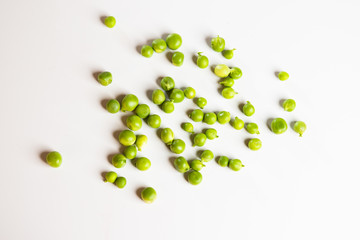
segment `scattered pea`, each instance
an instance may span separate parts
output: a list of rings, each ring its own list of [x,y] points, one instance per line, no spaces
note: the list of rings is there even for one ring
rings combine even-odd
[[[204,116],[204,115],[203,111],[199,109],[196,109],[192,111],[190,115],[190,118],[195,122],[201,122],[203,120]]]
[[[166,39],[166,43],[168,47],[172,50],[175,50],[179,48],[182,44],[182,39],[180,35],[176,33],[175,33],[168,35]]]
[[[135,111],[136,115],[143,119],[144,119],[149,116],[150,112],[150,107],[146,104],[140,104],[136,107]]]
[[[197,185],[201,183],[202,179],[202,174],[200,172],[196,171],[191,171],[188,175],[188,179],[189,183],[193,185]]]
[[[179,103],[183,101],[184,99],[184,93],[181,89],[175,88],[171,91],[169,98],[171,101],[172,99],[174,103]]]
[[[132,131],[128,130],[126,130],[122,131],[119,135],[119,141],[122,145],[127,146],[129,146],[134,144],[136,140],[136,136],[135,135]]]
[[[166,50],[167,46],[165,41],[162,39],[155,39],[154,41],[153,39],[152,46],[152,47],[156,53],[160,53]]]
[[[222,96],[227,99],[231,99],[237,94],[238,94],[233,88],[229,87],[225,87],[222,91]]]
[[[106,86],[112,83],[112,74],[109,72],[103,72],[98,75],[98,80],[101,85]]]
[[[232,78],[228,76],[229,77],[224,78],[223,80],[219,82],[220,84],[226,87],[231,87],[233,86],[235,82],[233,78],[232,80]]]
[[[55,151],[51,151],[53,152],[48,153],[46,157],[46,162],[52,167],[57,168],[61,166],[62,162],[62,157],[60,153]]]
[[[209,125],[213,125],[215,122],[216,124],[217,118],[216,114],[212,112],[207,112],[209,113],[205,113],[203,118],[203,122]]]
[[[280,134],[284,133],[287,129],[287,124],[285,120],[281,118],[274,118],[276,119],[272,120],[271,125],[271,130],[276,134]]]
[[[217,131],[217,130],[213,128],[210,128],[205,131],[205,136],[206,134],[207,139],[212,140],[216,138],[218,138]]]
[[[295,100],[292,99],[288,99],[283,102],[283,106],[284,110],[288,112],[292,112],[295,108],[296,107],[296,103]]]
[[[170,146],[170,150],[175,153],[177,154],[181,154],[185,149],[185,142],[183,140],[179,139],[174,139],[171,144]]]
[[[236,50],[235,48],[231,50],[224,50],[222,51],[222,55],[227,59],[232,59],[234,54],[233,52]]]
[[[215,75],[221,78],[223,78],[227,77],[230,73],[230,69],[227,65],[223,64],[219,64],[215,67],[214,71]]]
[[[117,174],[115,172],[111,171],[111,172],[106,173],[104,182],[107,182],[114,183],[117,177]]]
[[[196,93],[195,89],[191,87],[187,87],[184,91],[185,97],[189,99],[193,99],[196,95]]]
[[[259,130],[258,129],[258,125],[255,123],[247,123],[245,127],[248,133],[249,132],[251,134],[260,134]]]
[[[205,145],[207,137],[206,136],[204,133],[199,133],[194,136],[194,140],[193,147],[195,146],[199,146],[200,147]]]
[[[282,71],[278,73],[278,76],[279,80],[284,81],[288,79],[289,78],[289,74],[286,72]]]
[[[208,67],[209,63],[209,61],[207,57],[201,54],[203,53],[199,52],[198,55],[197,61],[197,65],[198,67],[203,69],[207,67]]]
[[[141,197],[144,202],[149,204],[154,202],[156,200],[157,196],[157,194],[155,190],[151,187],[148,187],[143,190],[142,189],[141,196]]]
[[[134,159],[136,157],[137,153],[137,149],[135,145],[129,145],[131,146],[126,146],[124,149],[124,153],[123,151],[124,156],[128,159]]]
[[[143,147],[147,144],[148,139],[146,135],[139,135],[135,137],[137,138],[136,139],[135,144],[137,147],[139,151],[141,151]]]
[[[153,54],[154,51],[152,47],[148,45],[143,45],[141,49],[141,52],[142,56],[147,57],[145,58],[150,58]]]
[[[187,161],[184,157],[180,156],[181,157],[176,158],[174,162],[174,165],[177,170],[182,173],[184,173],[190,170],[190,167]]]
[[[212,151],[208,150],[204,150],[201,154],[200,159],[201,157],[201,161],[206,162],[207,162],[211,161],[214,157],[214,155]]]
[[[307,127],[305,123],[302,121],[297,121],[294,125],[294,131],[300,134],[299,135],[301,138],[304,132],[305,132]]]
[[[161,124],[161,120],[160,116],[156,114],[154,114],[150,115],[147,119],[147,122],[150,127],[155,128],[159,128]]]
[[[237,67],[233,67],[232,69],[231,67],[230,73],[230,77],[234,79],[235,80],[236,80],[242,77],[242,73],[241,69]]]
[[[229,122],[230,122],[231,118],[231,116],[229,112],[225,111],[220,111],[217,115],[217,119],[220,124],[225,124]]]
[[[239,171],[243,166],[244,168],[244,166],[240,160],[238,159],[231,159],[229,162],[229,168],[235,171]]]
[[[225,40],[218,35],[218,36],[212,39],[211,42],[211,46],[214,51],[218,52],[222,52],[224,50],[225,46]]]
[[[107,108],[108,112],[113,113],[113,114],[119,112],[120,110],[120,104],[116,99],[112,99],[108,101],[106,105],[106,110]]]
[[[207,104],[207,100],[205,98],[201,97],[200,97],[196,99],[196,104],[199,108],[203,109]]]
[[[160,83],[161,88],[166,91],[168,91],[172,90],[175,86],[175,82],[172,77],[167,76],[163,78],[162,79]]]
[[[118,177],[117,179],[116,177],[115,184],[117,187],[122,189],[123,188],[126,186],[127,181],[125,177]]]
[[[123,99],[121,105],[121,111],[123,112],[127,111],[131,111],[135,110],[135,109],[138,105],[138,99],[135,95],[131,94],[127,94]]]
[[[222,167],[225,167],[229,165],[229,158],[225,156],[220,156],[218,160],[218,164]]]
[[[193,170],[198,171],[200,171],[205,165],[199,160],[193,160],[192,162],[191,160],[190,166]]]
[[[248,146],[251,150],[255,151],[260,149],[262,145],[262,144],[261,140],[257,138],[255,138],[251,139],[248,143]]]
[[[116,23],[116,19],[112,16],[109,16],[105,18],[104,23],[108,28],[112,28],[114,27]]]
[[[181,125],[181,126],[183,130],[187,132],[192,133],[194,132],[194,128],[192,124],[190,122],[186,122]]]
[[[237,117],[236,116],[232,123],[232,126],[237,130],[241,130],[244,126],[244,121],[240,119]]]
[[[139,157],[141,158],[137,158],[135,163],[136,167],[137,168],[142,171],[144,171],[148,170],[151,166],[151,162],[148,158],[144,157]]]
[[[174,105],[173,100],[167,100],[163,102],[161,106],[162,110],[166,113],[168,113],[168,114],[173,112],[175,110],[175,106]]]
[[[253,105],[248,101],[247,102],[243,107],[243,109],[242,109],[244,114],[247,116],[251,116],[255,113],[255,109]]]
[[[117,168],[121,168],[125,166],[126,165],[126,161],[127,161],[125,156],[122,154],[115,154],[112,158],[112,165]]]
[[[175,52],[174,52],[172,56],[172,62],[174,66],[182,66],[184,59],[184,54],[181,52],[177,52],[179,51]]]
[[[157,105],[161,105],[165,100],[166,99],[165,95],[163,91],[159,89],[157,89],[153,91],[152,95],[152,99],[153,103]]]
[[[165,128],[161,130],[161,134],[160,135],[161,139],[165,144],[170,145],[174,139],[174,135],[173,131],[169,128]]]
[[[135,115],[130,115],[132,116],[128,116],[126,122],[127,126],[130,130],[137,131],[141,129],[142,125],[142,120],[139,116]]]

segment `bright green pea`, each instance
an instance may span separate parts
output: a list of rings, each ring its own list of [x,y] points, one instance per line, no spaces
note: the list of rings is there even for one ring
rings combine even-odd
[[[56,168],[60,167],[60,166],[62,163],[62,157],[60,153],[55,151],[51,151],[53,152],[48,153],[46,157],[46,162],[52,167]]]
[[[143,189],[141,193],[141,197],[144,202],[149,204],[154,202],[156,200],[157,196],[157,194],[155,190],[151,187],[146,187],[148,188]]]
[[[181,89],[174,88],[171,92],[169,98],[171,101],[172,99],[174,103],[179,103],[183,101],[184,99],[184,93]]]
[[[116,19],[112,16],[109,16],[105,18],[104,23],[108,28],[112,28],[114,27],[116,23]]]
[[[218,36],[212,39],[211,42],[211,46],[214,51],[218,52],[222,52],[224,50],[225,46],[225,40],[218,35]]]
[[[244,166],[240,160],[238,159],[231,159],[229,162],[229,168],[235,171],[239,171],[243,166],[244,168]]]
[[[103,72],[98,75],[98,80],[101,85],[106,86],[112,83],[112,74],[109,72]]]
[[[122,188],[121,189],[125,187],[127,182],[125,177],[119,177],[115,180],[115,184],[118,188]]]
[[[134,144],[136,140],[136,136],[135,135],[132,131],[128,130],[126,130],[122,131],[119,135],[119,141],[122,145],[127,146],[129,146]]]
[[[201,157],[201,161],[206,162],[207,162],[211,161],[214,157],[214,155],[212,151],[208,150],[204,150],[201,154],[200,159]]]
[[[166,100],[166,102],[165,100],[161,106],[162,110],[166,113],[172,113],[175,109],[175,107],[173,102],[171,99],[170,101]]]
[[[215,75],[216,75],[221,78],[223,78],[227,77],[230,73],[230,69],[227,65],[223,64],[219,64],[215,67],[214,71]]]
[[[175,33],[168,35],[166,39],[166,43],[169,48],[169,49],[174,50],[178,49],[182,44],[182,39],[180,35]]]
[[[179,51],[175,52],[174,52],[172,56],[172,62],[174,66],[182,66],[184,59],[184,54],[181,52],[177,52]]]
[[[198,51],[197,65],[198,67],[203,69],[207,67],[208,67],[209,63],[209,61],[207,57],[201,54],[203,53],[199,52]]]
[[[242,77],[242,73],[241,69],[237,67],[233,67],[232,69],[231,67],[230,73],[230,77],[234,79],[235,80],[236,80]]]
[[[245,127],[248,133],[249,132],[251,134],[260,134],[259,130],[258,129],[258,125],[255,123],[247,123]]]
[[[171,144],[170,147],[170,149],[173,153],[180,154],[184,151],[186,146],[184,141],[180,139],[174,139]]]
[[[278,76],[279,80],[284,81],[288,79],[289,78],[289,74],[286,72],[282,71],[278,73]]]
[[[148,170],[151,166],[151,162],[148,158],[144,157],[139,157],[141,158],[137,158],[135,163],[136,167],[137,168],[142,171],[144,171]]]
[[[217,119],[217,118],[216,114],[212,112],[207,112],[209,113],[205,113],[203,118],[203,122],[207,124],[211,125],[215,123],[216,123]]]
[[[307,128],[306,124],[302,121],[297,121],[294,125],[294,131],[300,134],[299,135],[301,138],[304,132],[305,132]]]
[[[199,109],[196,109],[192,111],[190,115],[190,118],[195,122],[201,122],[203,120],[204,116],[204,115],[203,111]]]
[[[174,162],[174,165],[177,170],[182,173],[184,173],[190,170],[190,167],[187,161],[184,157],[180,156],[181,157],[176,158]]]
[[[200,172],[196,171],[193,171],[188,174],[188,179],[189,183],[193,185],[197,185],[201,183],[202,179],[202,174]]]
[[[206,137],[210,140],[214,140],[212,139],[218,138],[217,131],[217,130],[213,128],[210,128],[206,130],[205,133]]]
[[[154,51],[152,47],[148,45],[143,45],[141,49],[141,52],[142,56],[147,57],[145,58],[150,58],[153,54]]]
[[[157,105],[161,105],[165,100],[166,99],[165,95],[163,91],[159,89],[157,89],[153,91],[152,95],[152,99],[153,103]]]
[[[233,52],[236,50],[235,48],[231,50],[224,50],[222,51],[222,55],[227,59],[232,59],[234,54]]]
[[[165,128],[161,130],[161,135],[160,133],[161,139],[165,144],[170,145],[174,139],[174,135],[173,131],[169,128]]]
[[[124,156],[128,159],[134,159],[136,157],[137,153],[137,149],[135,145],[130,145],[132,146],[128,146],[124,148],[124,153],[123,151]]]
[[[191,160],[190,166],[193,170],[198,171],[200,171],[205,165],[199,160],[193,160],[192,162]]]
[[[137,147],[139,151],[141,151],[143,147],[147,144],[148,139],[146,135],[139,135],[135,137],[137,138],[136,139],[135,144]]]
[[[237,94],[238,94],[233,88],[229,87],[225,87],[222,91],[222,96],[227,99],[231,99]]]
[[[236,116],[232,123],[232,126],[237,130],[241,130],[244,126],[244,121],[240,119],[237,117]]]
[[[166,91],[168,91],[172,90],[175,86],[175,82],[172,77],[167,76],[163,78],[162,79],[160,83],[161,88]]]
[[[123,99],[121,105],[121,111],[123,112],[127,111],[131,111],[135,110],[135,109],[138,105],[138,99],[135,95],[131,94],[127,94]]]
[[[271,130],[276,134],[280,134],[284,133],[287,129],[287,124],[285,120],[281,118],[274,118],[276,119],[272,120],[271,125]]]
[[[112,158],[112,162],[113,166],[117,168],[121,168],[125,166],[126,164],[127,159],[126,158],[123,154],[115,154]]]
[[[220,156],[218,160],[218,164],[222,167],[225,167],[229,165],[229,158],[225,156]]]
[[[196,134],[194,138],[193,147],[195,146],[199,146],[200,147],[205,145],[207,137],[206,136],[204,133],[199,133],[197,134]]]
[[[257,138],[255,138],[251,139],[248,143],[248,146],[251,150],[255,151],[260,149],[262,145],[262,144],[261,140]]]
[[[283,102],[283,107],[285,111],[291,112],[295,109],[296,105],[296,104],[295,100],[291,99],[288,99]]]
[[[225,111],[220,111],[217,115],[217,119],[220,124],[225,124],[229,122],[230,122],[231,118],[231,116],[229,112]]]
[[[225,78],[221,81],[219,83],[224,86],[227,87],[231,87],[233,86],[235,82],[234,79],[231,78],[231,77],[227,77]]]
[[[162,39],[155,39],[154,41],[153,39],[152,46],[152,47],[156,53],[160,53],[166,50],[167,46],[165,41]]]
[[[196,104],[199,108],[203,109],[207,104],[207,100],[205,98],[201,97],[200,97],[196,99]]]
[[[108,101],[106,105],[106,110],[107,108],[108,112],[113,113],[113,114],[119,112],[120,110],[120,104],[116,99],[112,99]]]
[[[185,97],[189,99],[193,99],[196,95],[196,93],[195,89],[191,87],[187,87],[184,91],[184,93]]]
[[[126,122],[127,126],[130,130],[137,131],[141,129],[142,125],[142,120],[139,116],[135,115],[130,115],[132,116],[128,116]]]
[[[192,133],[194,132],[194,128],[192,124],[190,122],[186,122],[181,125],[181,126],[183,130],[187,132]]]
[[[106,173],[104,182],[107,182],[114,183],[117,177],[117,174],[115,172],[111,171],[111,172]]]
[[[155,114],[152,114],[154,115],[150,115],[147,119],[147,122],[150,127],[155,128],[159,128],[161,124],[161,119],[159,115]]]
[[[136,115],[143,119],[144,119],[149,116],[150,112],[150,107],[146,104],[141,104],[137,106],[135,110]]]
[[[255,113],[255,109],[253,105],[248,101],[247,102],[243,107],[243,113],[247,116],[251,116]]]

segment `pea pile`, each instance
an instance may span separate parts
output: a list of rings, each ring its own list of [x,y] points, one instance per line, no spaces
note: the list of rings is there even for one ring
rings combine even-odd
[[[133,94],[128,94],[120,101],[111,98],[106,105],[107,111],[112,114],[120,112],[133,112],[126,120],[126,125],[128,129],[121,131],[118,137],[119,143],[124,146],[122,153],[115,154],[112,158],[112,165],[116,168],[123,168],[129,160],[133,161],[136,168],[141,171],[147,171],[151,166],[151,162],[146,156],[139,156],[139,152],[146,146],[148,139],[147,135],[136,134],[142,127],[144,121],[150,128],[160,129],[160,140],[175,154],[181,154],[185,151],[186,145],[182,139],[176,138],[176,131],[166,127],[161,128],[161,116],[151,113],[151,108],[147,104],[139,103],[139,99]],[[160,85],[161,89],[154,89],[151,97],[153,104],[159,106],[165,114],[173,113],[177,104],[183,102],[185,98],[192,99],[198,108],[191,111],[188,118],[195,122],[201,122],[206,125],[213,125],[217,123],[222,125],[228,124],[237,130],[245,129],[248,133],[259,135],[260,131],[257,123],[244,121],[236,116],[232,119],[230,112],[220,110],[216,112],[203,112],[207,105],[206,97],[196,97],[196,90],[190,86],[179,88],[172,77],[166,76],[161,79]],[[199,185],[202,181],[203,177],[200,171],[209,162],[216,158],[211,150],[207,149],[202,151],[198,159],[189,161],[182,156],[177,156],[174,161],[174,166],[177,171],[184,174],[191,185]],[[167,36],[165,40],[160,38],[153,41],[151,45],[143,45],[141,49],[141,55],[150,59],[154,53],[161,53],[168,49],[173,50],[171,60],[174,66],[179,67],[183,65],[184,54],[178,50],[182,44],[182,37],[175,32]],[[218,64],[213,70],[214,74],[220,78],[219,84],[223,87],[220,94],[226,99],[233,99],[238,93],[232,88],[236,81],[242,77],[242,70],[237,67],[230,67],[225,64]],[[192,135],[192,147],[204,147],[207,140],[214,140],[219,137],[216,128],[205,128],[200,132],[195,132],[192,122],[183,122],[180,128]],[[218,35],[211,40],[211,49],[220,53],[226,59],[233,59],[235,49],[225,49],[225,40]],[[238,171],[244,166],[240,159],[231,159],[227,156],[216,156],[217,162],[220,167],[228,167],[234,171]],[[113,171],[108,171],[105,176],[105,182],[114,183],[120,190],[126,186],[127,180]],[[271,131],[276,134],[285,133],[288,127],[287,122],[282,118],[274,118],[271,123]],[[51,167],[59,167],[63,161],[59,152],[50,152],[45,159]],[[157,197],[156,191],[151,187],[142,189],[141,198],[145,203],[152,203]],[[113,80],[112,74],[106,71],[99,74],[97,78],[99,83],[104,86],[111,84]],[[209,67],[209,58],[202,52],[198,52],[196,64],[202,69]],[[255,114],[255,107],[248,100],[241,109],[244,115],[250,117]],[[248,149],[255,151],[261,149],[262,141],[258,138],[253,138],[248,141]],[[283,103],[283,111],[292,112],[297,107],[294,99],[286,99]],[[297,120],[292,129],[301,136],[306,132],[306,123]],[[115,26],[116,22],[114,17],[110,16],[104,19],[104,24],[111,29]],[[283,71],[278,73],[278,78],[282,81],[289,79],[289,74]]]

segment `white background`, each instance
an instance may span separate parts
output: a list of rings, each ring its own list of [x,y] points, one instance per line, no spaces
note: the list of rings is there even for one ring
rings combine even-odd
[[[358,1],[291,1],[287,0],[261,1],[175,1],[61,0],[0,0],[0,239],[189,239],[293,239],[359,239],[360,212],[359,203],[359,137],[360,6]],[[122,169],[116,169],[109,162],[109,155],[120,152],[120,145],[116,138],[119,131],[124,129],[124,113],[112,115],[103,108],[102,101],[129,93],[136,94],[142,103],[149,104],[153,113],[161,114],[163,127],[171,127],[177,136],[188,144],[183,156],[190,160],[196,158],[196,152],[202,149],[211,149],[215,154],[241,159],[245,166],[239,173],[220,167],[212,160],[203,170],[203,183],[193,187],[173,167],[170,161],[174,155],[162,144],[155,131],[145,124],[139,132],[149,135],[149,144],[141,154],[152,161],[152,168],[146,172],[139,172],[130,162]],[[228,125],[214,125],[220,135],[219,139],[207,142],[204,148],[192,148],[189,135],[180,129],[181,122],[189,121],[186,112],[197,107],[190,99],[176,105],[174,114],[166,115],[148,99],[148,92],[159,87],[156,80],[165,75],[173,76],[178,87],[193,86],[199,95],[208,99],[207,111],[227,110],[244,120],[258,123],[263,147],[259,152],[251,152],[243,142],[252,136],[243,130],[237,131]],[[222,63],[242,68],[243,76],[233,87],[240,93],[233,100],[227,100],[218,95],[218,79],[209,69],[198,69],[191,57],[199,50],[208,56],[212,65]],[[183,67],[175,67],[168,60],[165,52],[146,59],[137,52],[138,47],[156,38],[163,37],[175,31],[184,38],[180,50],[186,55]],[[304,120],[309,128],[302,139],[291,128],[283,135],[272,134],[266,124],[269,118],[282,117],[288,121]],[[225,39],[227,48],[236,48],[235,57],[228,61],[208,47],[208,39],[219,34]],[[124,190],[103,182],[102,174],[111,169],[129,180]],[[63,155],[63,165],[57,169],[49,167],[42,159],[44,152],[57,150]],[[157,190],[158,198],[151,206],[141,201],[137,194],[138,188],[152,186]],[[114,78],[112,85],[103,88],[95,79],[93,74],[99,71],[111,71]],[[296,111],[289,113],[282,110],[278,102],[285,98],[294,98],[297,103]],[[244,117],[238,106],[248,100],[256,107],[256,114],[250,118]],[[105,28],[100,17],[114,15],[118,21],[114,29]],[[280,70],[289,71],[290,79],[285,82],[279,81],[273,73]],[[195,123],[196,132],[209,126]]]

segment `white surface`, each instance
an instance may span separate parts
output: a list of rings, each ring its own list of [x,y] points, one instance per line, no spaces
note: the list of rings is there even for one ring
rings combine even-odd
[[[80,1],[2,0],[0,4],[0,67],[1,71],[0,104],[0,239],[244,239],[302,239],[359,239],[360,210],[359,205],[359,115],[360,35],[358,25],[360,21],[358,1],[229,1],[187,1],[182,4],[163,0],[147,1],[84,0]],[[194,158],[198,149],[190,147],[190,139],[180,128],[180,123],[189,120],[184,112],[196,106],[189,100],[177,105],[175,114],[165,116],[147,97],[146,92],[158,87],[156,80],[165,75],[173,76],[178,87],[193,86],[199,95],[208,98],[207,111],[227,110],[245,120],[258,122],[264,147],[258,152],[250,152],[243,141],[251,136],[244,131],[237,132],[229,126],[217,126],[220,138],[206,144],[206,148],[242,160],[246,167],[239,172],[221,168],[212,160],[202,172],[205,180],[198,186],[191,186],[171,165],[169,158],[174,156],[160,141],[153,130],[145,125],[140,132],[149,135],[150,143],[141,154],[151,159],[153,164],[148,172],[140,172],[129,163],[122,169],[115,169],[108,161],[108,155],[118,152],[120,145],[114,137],[114,132],[125,129],[122,119],[126,114],[109,115],[103,108],[100,101],[128,93],[135,93],[142,102],[151,105],[152,112],[161,114],[164,126],[172,127],[176,136],[186,141],[187,149],[183,155],[189,159]],[[202,70],[193,65],[192,54],[202,50],[212,64],[223,63],[240,67],[245,75],[234,85],[239,94],[234,100],[225,100],[217,92],[217,77],[208,69]],[[164,54],[156,54],[150,59],[145,59],[137,52],[136,47],[171,32],[178,32],[183,38],[182,52],[186,55],[184,65],[178,68],[171,65]],[[267,119],[280,116],[289,121],[304,120],[309,128],[302,139],[291,129],[281,136],[273,135],[266,126]],[[238,48],[231,62],[209,48],[205,39],[218,34],[225,38],[227,48]],[[128,186],[123,191],[102,181],[102,172],[114,170],[128,179]],[[58,169],[51,168],[42,161],[40,154],[50,150],[58,150],[63,156],[63,165]],[[144,204],[136,194],[137,188],[151,185],[158,191],[158,200],[152,205]],[[103,87],[95,81],[92,73],[106,70],[112,72],[115,80],[109,87]],[[247,118],[240,112],[238,105],[249,99],[256,107],[255,117]],[[297,109],[291,113],[284,112],[278,104],[281,98],[294,98],[297,102]],[[109,29],[102,24],[100,16],[113,15],[117,20],[116,28]],[[284,83],[276,79],[273,72],[283,70],[290,72],[290,79]],[[196,123],[197,132],[208,126]]]

